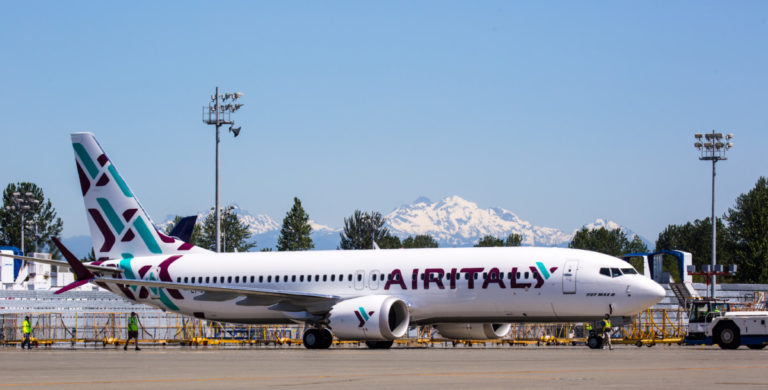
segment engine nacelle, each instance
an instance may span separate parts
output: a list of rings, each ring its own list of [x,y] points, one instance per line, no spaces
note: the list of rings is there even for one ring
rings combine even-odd
[[[507,323],[455,323],[441,323],[434,325],[442,337],[450,339],[475,340],[498,339],[506,336],[509,332],[511,328],[511,324]]]
[[[330,312],[329,319],[329,326],[334,334],[338,339],[351,340],[390,341],[405,336],[409,327],[410,314],[405,302],[392,296],[374,295],[345,300],[334,305]]]

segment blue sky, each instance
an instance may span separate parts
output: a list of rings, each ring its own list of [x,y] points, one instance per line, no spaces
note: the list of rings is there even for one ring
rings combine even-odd
[[[389,211],[422,195],[435,199],[457,194],[484,207],[500,206],[537,225],[572,230],[599,217],[614,220],[653,240],[666,225],[709,216],[711,166],[697,160],[692,133],[714,129],[736,133],[735,147],[718,167],[717,213],[723,214],[739,194],[748,191],[767,170],[768,3],[758,1],[538,2],[251,2],[5,2],[0,18],[2,42],[0,106],[2,143],[0,185],[28,179],[42,186],[65,222],[64,236],[86,234],[87,229],[68,133],[92,130],[156,222],[169,214],[190,214],[213,204],[214,129],[201,123],[201,110],[216,86],[244,92],[245,107],[234,116],[243,129],[239,139],[222,133],[222,198],[248,210],[281,219],[298,195],[313,220],[336,227],[356,209]]]

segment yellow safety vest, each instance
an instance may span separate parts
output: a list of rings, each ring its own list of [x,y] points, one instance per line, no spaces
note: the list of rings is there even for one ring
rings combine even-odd
[[[128,330],[131,331],[136,331],[138,330],[138,326],[136,317],[130,317],[128,325]]]
[[[607,331],[611,329],[611,324],[610,320],[606,319],[603,319],[602,321],[603,327],[603,331]]]
[[[586,323],[586,330],[588,331],[592,331],[592,327],[591,323]]]
[[[30,333],[31,333],[31,322],[25,319],[23,322],[23,333],[27,334]]]

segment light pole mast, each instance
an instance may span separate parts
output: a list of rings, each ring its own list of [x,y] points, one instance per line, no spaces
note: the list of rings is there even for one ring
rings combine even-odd
[[[20,250],[26,255],[24,247],[25,243],[25,227],[24,218],[27,212],[31,211],[34,205],[36,209],[40,202],[34,195],[32,192],[25,192],[23,195],[19,192],[15,192],[11,194],[14,205],[4,207],[9,211],[18,211],[20,215],[20,231],[21,245]]]
[[[716,167],[716,162],[722,160],[727,160],[725,155],[726,151],[733,147],[733,143],[729,141],[735,136],[731,134],[724,135],[713,130],[711,133],[702,134],[698,133],[694,135],[696,141],[694,145],[700,152],[699,159],[703,161],[712,161],[712,192],[711,197],[712,201],[711,208],[712,239],[711,268],[712,273],[716,273],[716,228],[715,205],[715,189]],[[716,298],[715,292],[716,290],[716,275],[710,275],[711,280],[710,287],[710,295],[712,299]],[[724,137],[726,142],[722,141]]]
[[[236,138],[241,131],[241,127],[234,128],[234,121],[231,120],[231,114],[244,105],[235,101],[244,95],[240,92],[219,94],[219,87],[216,87],[215,94],[211,96],[211,102],[205,107],[203,107],[203,123],[215,126],[215,211],[215,234],[216,252],[221,252],[221,220],[220,197],[220,127],[226,124],[230,125],[229,130]],[[224,102],[230,99],[233,102],[223,105],[220,104],[220,100]]]

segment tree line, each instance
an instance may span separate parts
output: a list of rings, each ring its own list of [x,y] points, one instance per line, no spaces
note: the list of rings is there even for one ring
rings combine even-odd
[[[768,179],[760,177],[754,187],[737,198],[734,206],[721,218],[716,218],[717,230],[718,264],[738,264],[738,274],[724,280],[745,283],[768,283]],[[25,252],[46,250],[58,257],[57,249],[50,244],[50,238],[61,234],[63,224],[50,201],[46,199],[41,188],[33,183],[21,182],[9,184],[3,192],[3,206],[0,210],[0,245],[17,244],[20,240],[20,212],[12,209],[14,194],[29,194],[38,201],[25,213],[25,220],[34,222],[25,226]],[[356,249],[437,248],[439,243],[430,235],[415,235],[402,239],[392,234],[386,226],[386,219],[377,211],[365,212],[356,209],[344,222],[338,248],[342,250]],[[667,226],[659,235],[655,243],[655,250],[676,249],[691,252],[696,266],[711,263],[711,224],[710,217]],[[590,229],[583,227],[574,236],[568,247],[595,251],[615,256],[631,253],[644,253],[650,250],[638,236],[629,237],[620,229]],[[276,251],[296,251],[314,249],[308,215],[298,197],[294,197],[292,207],[286,212],[278,238]],[[222,238],[223,250],[229,252],[244,252],[256,248],[257,244],[246,224],[239,220],[232,205],[222,209]],[[211,250],[215,249],[215,218],[212,212],[195,225],[189,243]],[[485,236],[478,240],[474,247],[522,246],[522,236],[513,232],[506,237]],[[168,234],[182,217],[177,216],[166,229]],[[673,273],[675,267],[666,266]],[[273,248],[262,248],[263,252]]]

